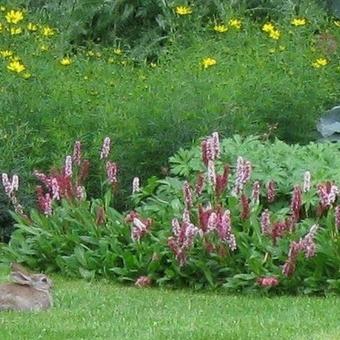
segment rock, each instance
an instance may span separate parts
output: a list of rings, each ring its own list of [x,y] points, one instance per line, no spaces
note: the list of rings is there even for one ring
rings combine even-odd
[[[331,109],[332,110],[326,111],[326,112],[320,119],[317,125],[317,129],[319,133],[320,133],[324,140],[337,141],[340,139],[340,106],[336,106]]]

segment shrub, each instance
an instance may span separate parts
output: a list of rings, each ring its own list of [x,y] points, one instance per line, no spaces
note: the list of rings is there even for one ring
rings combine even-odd
[[[53,214],[32,210],[29,216],[16,215],[16,228],[9,245],[1,247],[2,258],[9,261],[14,259],[40,269],[61,272],[68,275],[79,275],[89,279],[98,275],[121,281],[135,281],[142,276],[159,285],[201,287],[220,287],[233,291],[250,291],[261,289],[292,293],[316,293],[339,292],[340,286],[339,267],[340,241],[339,237],[340,211],[337,200],[338,189],[336,185],[339,179],[338,148],[331,144],[312,144],[305,146],[289,146],[279,141],[272,144],[251,137],[243,140],[239,137],[223,140],[220,148],[217,132],[202,142],[202,155],[199,147],[181,151],[170,160],[172,165],[171,172],[177,175],[160,180],[151,177],[141,189],[135,184],[135,193],[131,196],[136,208],[124,216],[111,207],[110,203],[115,182],[107,183],[109,190],[102,199],[81,200],[69,197],[53,204]],[[51,184],[47,184],[45,189],[52,196]],[[307,175],[310,170],[311,180]]]

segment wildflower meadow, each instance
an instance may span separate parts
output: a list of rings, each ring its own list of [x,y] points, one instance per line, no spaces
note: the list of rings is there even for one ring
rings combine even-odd
[[[16,262],[35,272],[46,273],[55,281],[55,305],[47,314],[33,313],[27,319],[18,312],[0,312],[1,331],[5,339],[24,338],[139,338],[144,339],[213,338],[257,339],[279,337],[283,339],[335,339],[340,330],[336,318],[313,320],[305,313],[307,305],[317,314],[338,304],[340,288],[340,153],[338,143],[320,142],[316,123],[324,112],[339,104],[339,58],[340,16],[335,2],[307,1],[113,1],[14,1],[0,1],[0,278],[6,278],[10,263]],[[9,315],[26,326],[18,330],[9,322]],[[275,325],[275,313],[286,322],[285,327]],[[74,328],[69,322],[69,313],[75,313]],[[83,327],[81,320],[94,320]],[[246,307],[250,315],[242,317]],[[175,318],[167,319],[167,312]]]

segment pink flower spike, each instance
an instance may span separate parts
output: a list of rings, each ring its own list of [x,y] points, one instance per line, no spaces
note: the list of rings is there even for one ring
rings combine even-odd
[[[202,174],[198,174],[196,179],[195,192],[199,197],[202,193],[204,186],[204,175]]]
[[[340,230],[340,206],[336,206],[335,211],[335,224],[338,230]]]
[[[276,186],[274,181],[272,179],[267,185],[267,198],[269,203],[273,203],[275,201],[276,195]]]
[[[216,179],[215,164],[213,160],[209,160],[208,163],[208,179],[210,184],[215,188],[216,184]]]
[[[132,194],[134,194],[140,191],[140,182],[138,177],[134,177],[132,184]]]
[[[116,163],[110,162],[112,161],[107,161],[106,166],[107,179],[109,183],[113,184],[117,183],[117,177],[118,169]]]
[[[53,177],[51,180],[51,184],[52,198],[54,200],[60,200],[60,189],[57,178]]]
[[[100,159],[106,159],[108,157],[110,150],[111,145],[111,141],[109,137],[105,137],[102,147],[100,155]]]
[[[183,188],[182,189],[183,191],[184,201],[186,209],[190,209],[191,208],[193,203],[192,200],[192,195],[189,183],[186,180],[183,184]]]
[[[139,288],[149,287],[151,284],[151,279],[147,276],[140,276],[135,282],[135,286]]]
[[[298,221],[300,217],[300,212],[302,205],[302,191],[300,187],[299,186],[295,186],[293,191],[291,203],[291,210],[293,214],[295,221]]]
[[[7,173],[2,173],[2,182],[5,192],[9,197],[10,195],[11,194],[13,190],[12,185],[9,180],[8,177]]]
[[[262,213],[261,218],[261,228],[262,234],[267,235],[271,234],[270,233],[271,226],[270,217],[268,209],[267,209]]]
[[[258,205],[260,200],[260,185],[259,181],[255,181],[253,185],[252,196],[251,198],[252,202],[254,205]]]
[[[65,162],[64,173],[66,177],[71,177],[72,175],[72,157],[68,155],[69,156],[66,156]]]
[[[212,135],[212,142],[214,151],[215,159],[216,159],[220,158],[220,152],[221,154],[220,147],[219,136],[218,132],[213,132]]]
[[[84,186],[78,185],[76,188],[76,198],[80,201],[85,201],[86,197],[86,191]]]
[[[72,158],[73,158],[74,163],[78,165],[78,167],[81,163],[81,143],[80,141],[76,141],[74,145],[73,154]]]
[[[252,168],[250,161],[244,160],[240,155],[237,160],[236,174],[235,185],[233,190],[233,194],[237,196],[241,193],[243,189],[245,184],[247,183],[251,176]]]
[[[307,192],[310,191],[311,185],[311,175],[309,171],[306,171],[304,174],[304,179],[303,192]]]
[[[258,278],[257,281],[258,284],[263,287],[274,287],[278,285],[279,284],[279,280],[275,277],[260,277],[262,278]]]

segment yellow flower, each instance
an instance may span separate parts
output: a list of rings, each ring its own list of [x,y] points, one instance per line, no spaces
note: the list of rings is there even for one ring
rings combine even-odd
[[[335,20],[334,22],[335,26],[340,27],[340,20]]]
[[[17,73],[19,73],[25,70],[26,69],[24,65],[19,61],[17,60],[13,60],[15,61],[11,61],[7,66],[7,69],[10,71]]]
[[[192,8],[188,6],[177,6],[175,10],[176,14],[181,15],[187,15],[192,13]]]
[[[291,24],[295,26],[302,26],[306,25],[306,19],[304,18],[295,18],[291,20]]]
[[[38,30],[38,26],[37,25],[32,23],[28,23],[27,28],[29,31],[34,32]]]
[[[25,72],[22,76],[24,79],[28,79],[32,76],[29,72]]]
[[[275,28],[273,24],[271,23],[265,23],[262,27],[262,31],[269,33],[270,32],[275,30]]]
[[[150,67],[155,68],[157,67],[157,64],[153,62],[151,62],[150,65]]]
[[[13,35],[17,35],[22,33],[22,28],[18,27],[17,28],[15,27],[11,27],[10,30],[10,34]]]
[[[207,68],[212,66],[215,65],[216,65],[217,61],[215,59],[208,57],[209,58],[204,58],[202,61],[202,65],[204,69],[208,69]]]
[[[228,27],[222,24],[223,25],[215,25],[213,29],[214,29],[214,31],[221,33],[223,33],[227,31],[228,31]]]
[[[108,63],[110,64],[114,63],[114,59],[111,57],[109,58],[108,59]]]
[[[122,55],[123,51],[122,49],[118,48],[114,48],[113,51],[114,54],[118,55]]]
[[[241,20],[237,19],[231,19],[229,22],[229,26],[234,28],[239,29],[241,28]]]
[[[69,58],[67,57],[65,57],[60,60],[60,64],[64,66],[68,66],[68,65],[72,64],[73,61]]]
[[[44,52],[47,51],[48,51],[48,46],[43,44],[43,45],[40,46],[40,50]]]
[[[46,26],[42,28],[42,35],[46,37],[50,37],[54,35],[55,33],[54,29],[53,29],[50,27]]]
[[[8,12],[7,13],[5,17],[8,23],[15,24],[16,24],[22,20],[23,20],[23,12],[19,11],[10,10],[12,11]]]
[[[5,6],[0,6],[0,11],[4,12],[6,10]]]
[[[279,39],[281,34],[279,30],[274,30],[269,32],[269,37],[275,40],[278,40]]]
[[[325,58],[319,58],[317,59],[316,60],[316,61],[312,63],[312,66],[315,68],[319,68],[325,66],[329,63],[327,59]]]
[[[13,54],[13,52],[9,50],[4,50],[0,51],[0,56],[4,58],[11,57]]]

